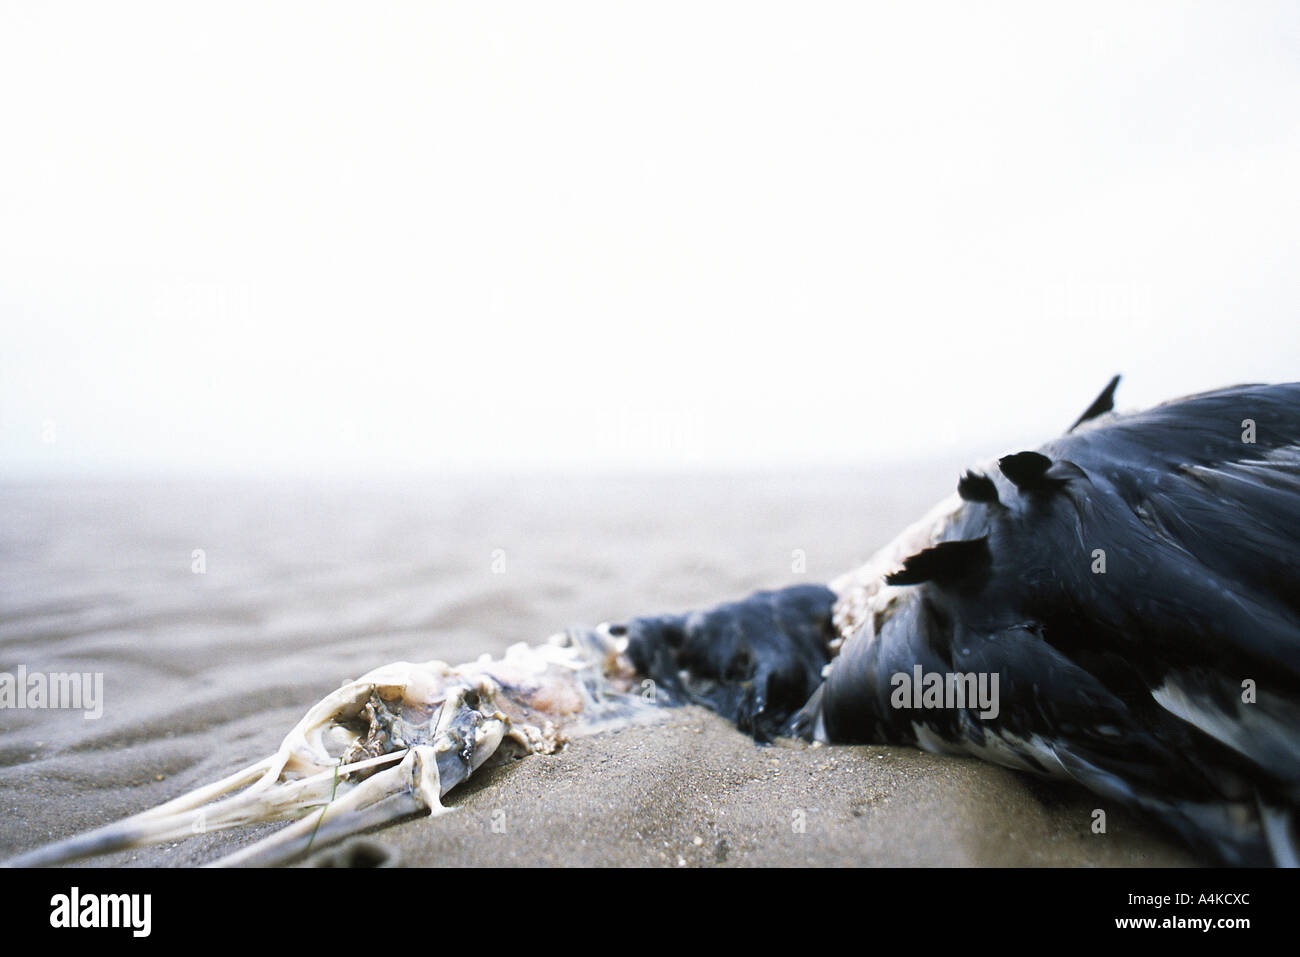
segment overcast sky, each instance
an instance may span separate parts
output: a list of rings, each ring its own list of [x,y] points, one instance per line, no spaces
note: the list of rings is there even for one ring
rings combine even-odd
[[[1114,371],[1126,374],[1120,405],[1140,405],[1237,381],[1300,379],[1300,17],[1295,4],[1031,4],[485,3],[312,3],[3,3],[0,30],[0,476],[332,472],[500,468],[715,468],[850,465],[1037,444],[1068,424]]]

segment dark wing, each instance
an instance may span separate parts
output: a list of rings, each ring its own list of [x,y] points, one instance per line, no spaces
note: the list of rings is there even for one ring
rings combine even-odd
[[[627,653],[638,674],[654,680],[667,703],[695,703],[714,710],[760,741],[770,741],[820,684],[834,634],[830,615],[836,596],[830,589],[819,585],[801,585],[774,591],[762,591],[742,600],[687,614],[635,618],[613,628],[614,633],[627,635]]]
[[[942,535],[947,542],[912,559],[891,580],[897,587],[892,603],[846,645],[824,685],[798,719],[800,729],[840,741],[899,741],[975,753],[1004,763],[1075,778],[1103,795],[1155,811],[1195,842],[1236,863],[1294,856],[1292,825],[1300,801],[1300,384],[1236,387],[1182,399],[1137,414],[1100,420],[1035,451],[1006,456],[986,475],[963,479],[965,502]],[[918,665],[928,672],[997,674],[1000,713],[981,719],[975,709],[894,708],[894,676]]]

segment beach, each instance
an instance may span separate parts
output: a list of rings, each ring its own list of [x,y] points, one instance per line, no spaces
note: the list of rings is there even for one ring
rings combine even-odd
[[[958,463],[940,462],[924,468],[725,476],[456,476],[377,481],[210,479],[0,484],[0,670],[102,675],[102,716],[51,708],[0,709],[0,859],[161,803],[269,754],[307,708],[344,681],[391,660],[468,660],[578,624],[705,607],[763,588],[827,580],[852,567],[952,488]],[[366,838],[388,862],[417,866],[552,865],[755,866],[917,865],[1180,866],[1202,864],[1151,820],[1100,804],[1088,792],[975,761],[883,746],[815,747],[793,741],[759,747],[716,716],[697,708],[666,709],[656,721],[574,740],[560,751],[485,770],[445,799],[451,813],[399,823]],[[260,828],[109,855],[101,864],[166,866],[206,863],[266,832]],[[1092,831],[1096,809],[1106,810],[1106,833]],[[328,849],[303,863],[327,863]]]

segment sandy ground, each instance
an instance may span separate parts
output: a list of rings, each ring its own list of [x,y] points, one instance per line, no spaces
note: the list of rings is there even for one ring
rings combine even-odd
[[[525,760],[497,770],[453,800],[456,812],[369,837],[400,862],[420,865],[485,861],[509,865],[822,866],[889,865],[944,866],[1013,865],[1174,865],[1192,862],[1129,815],[1110,815],[1106,835],[1092,835],[1089,826],[1095,801],[1073,788],[1048,785],[980,762],[945,758],[909,749],[885,747],[818,748],[796,744],[756,747],[711,713],[693,708],[674,711],[661,726],[632,728],[578,741],[556,757]]]
[[[465,660],[521,640],[535,641],[566,625],[705,606],[764,587],[827,579],[858,561],[950,489],[957,463],[909,472],[690,478],[428,480],[365,485],[135,484],[0,487],[0,669],[102,672],[106,707],[97,721],[69,711],[0,710],[0,858],[142,810],[269,754],[306,708],[344,680],[391,660]],[[756,746],[720,719],[694,708],[666,711],[660,722],[576,740],[563,751],[488,770],[447,799],[454,812],[386,828],[345,853],[323,851],[308,863],[377,858],[408,865],[1188,865],[1198,863],[1150,821],[1108,807],[1107,833],[1091,833],[1094,799],[1085,792],[973,761],[884,747]],[[178,845],[111,855],[104,864],[186,865],[209,861],[256,834],[200,835]],[[204,572],[195,572],[194,549],[202,549]]]

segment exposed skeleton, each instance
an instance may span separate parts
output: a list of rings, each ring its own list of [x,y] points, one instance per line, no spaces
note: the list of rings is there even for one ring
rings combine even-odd
[[[594,630],[572,630],[537,646],[514,645],[499,660],[484,656],[472,663],[454,667],[440,661],[390,664],[349,682],[312,707],[273,754],[225,778],[119,822],[32,851],[6,862],[10,866],[51,865],[93,855],[182,839],[198,833],[282,820],[294,822],[269,836],[214,863],[221,865],[276,865],[373,827],[417,814],[437,815],[446,812],[440,798],[485,764],[523,754],[552,753],[568,739],[586,733],[609,718],[644,714],[648,706],[633,690],[635,674],[623,653],[626,643],[603,626]]]

